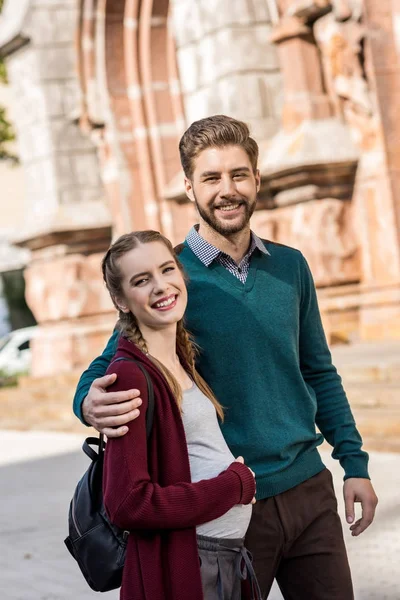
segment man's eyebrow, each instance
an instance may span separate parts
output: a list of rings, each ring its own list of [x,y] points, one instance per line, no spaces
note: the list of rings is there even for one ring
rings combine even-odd
[[[218,176],[220,175],[220,171],[206,171],[200,174],[200,178],[202,178],[214,176]],[[230,170],[230,173],[243,172],[243,171],[248,172],[250,172],[250,168],[246,166],[242,166],[240,167],[236,167]]]
[[[216,176],[220,175],[220,172],[216,171],[206,171],[200,174],[201,179],[202,178],[212,176]]]
[[[129,283],[132,283],[136,278],[141,277],[147,275],[149,275],[149,272],[145,272],[147,271],[144,272],[136,273],[130,278]],[[161,269],[170,264],[175,264],[175,261],[172,259],[170,259],[159,265],[159,269]]]
[[[250,168],[247,167],[247,166],[243,166],[241,167],[237,167],[231,170],[230,172],[232,173],[242,171],[250,172]]]

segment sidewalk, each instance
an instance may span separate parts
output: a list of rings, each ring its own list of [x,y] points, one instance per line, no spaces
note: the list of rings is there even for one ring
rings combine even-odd
[[[88,460],[80,449],[82,439],[80,435],[43,432],[20,432],[0,431],[0,474],[2,493],[0,517],[0,584],[2,600],[90,600],[100,596],[89,589],[63,543],[66,532],[68,506],[75,484],[88,465]],[[359,539],[349,536],[345,524],[346,538],[355,586],[356,600],[400,600],[400,455],[371,453],[371,474],[380,502],[375,523]],[[341,514],[343,515],[341,495],[341,469],[325,452],[324,460],[334,474]],[[116,591],[100,595],[106,600],[117,600],[120,594]],[[268,600],[281,600],[281,595],[275,587]]]

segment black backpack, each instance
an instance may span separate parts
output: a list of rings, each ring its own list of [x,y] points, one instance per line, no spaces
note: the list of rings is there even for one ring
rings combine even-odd
[[[69,512],[69,535],[64,541],[69,551],[78,563],[80,569],[90,587],[95,591],[104,592],[121,587],[122,575],[129,532],[121,530],[110,522],[104,509],[102,487],[104,454],[105,446],[104,438],[102,434],[98,437],[88,437],[83,444],[82,449],[92,462],[78,484],[71,502]],[[146,431],[148,440],[152,429],[154,410],[154,389],[149,375],[144,367],[136,360],[120,357],[113,362],[124,360],[136,363],[146,377],[148,393],[148,407],[146,415]],[[98,452],[94,451],[90,446],[98,446]]]

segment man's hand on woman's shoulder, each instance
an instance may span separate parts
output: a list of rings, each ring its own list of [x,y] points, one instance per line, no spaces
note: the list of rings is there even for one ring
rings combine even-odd
[[[111,392],[107,392],[107,388],[116,381],[117,374],[109,374],[94,380],[86,397],[82,405],[82,414],[85,422],[91,425],[98,431],[104,434],[109,438],[119,437],[125,435],[128,431],[127,424],[139,416],[139,412],[138,408],[142,403],[139,390],[133,389],[125,391]]]

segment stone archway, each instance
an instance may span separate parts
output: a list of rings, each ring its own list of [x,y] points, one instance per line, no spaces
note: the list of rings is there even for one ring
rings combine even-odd
[[[107,189],[114,221],[114,232],[118,234],[130,229],[149,228],[159,229],[173,239],[179,239],[171,212],[175,210],[164,198],[165,186],[179,170],[178,141],[185,124],[180,96],[174,48],[168,20],[169,1],[162,0],[81,0],[78,36],[78,59],[83,99],[82,126],[90,131],[96,140],[101,158],[103,179]],[[186,229],[187,222],[180,213],[179,224]]]

